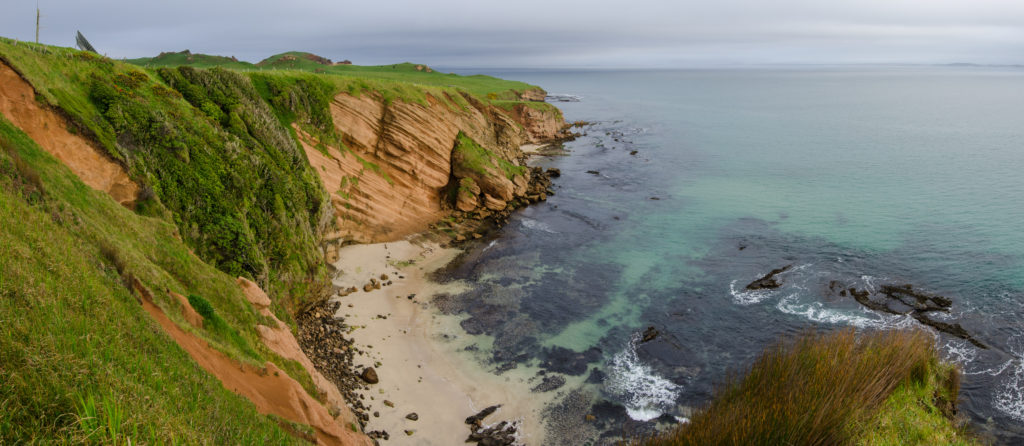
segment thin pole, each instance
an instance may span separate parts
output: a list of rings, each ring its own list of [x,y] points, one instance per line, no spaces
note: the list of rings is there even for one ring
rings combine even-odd
[[[35,41],[38,45],[39,41],[40,18],[40,10],[38,4],[38,0],[37,3],[37,11],[36,24],[35,37]]]

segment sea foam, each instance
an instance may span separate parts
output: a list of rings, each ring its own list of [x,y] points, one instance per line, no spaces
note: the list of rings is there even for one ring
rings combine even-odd
[[[640,421],[647,421],[658,417],[675,406],[675,402],[679,395],[681,388],[667,379],[656,374],[651,367],[641,362],[636,354],[636,346],[639,340],[639,335],[634,335],[624,350],[614,355],[607,367],[607,376],[605,382],[605,390],[617,398],[625,407],[630,418]]]

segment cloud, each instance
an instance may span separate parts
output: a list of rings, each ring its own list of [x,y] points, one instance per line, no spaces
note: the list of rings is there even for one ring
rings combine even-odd
[[[252,61],[286,50],[307,50],[335,59],[346,58],[365,65],[410,61],[449,66],[635,66],[682,66],[728,64],[887,62],[938,63],[967,60],[984,63],[1020,63],[1024,53],[1024,2],[1001,0],[735,0],[701,1],[613,0],[600,2],[575,0],[521,0],[511,2],[436,0],[429,2],[406,0],[350,2],[319,0],[226,2],[191,0],[164,2],[150,0],[39,0],[43,13],[42,41],[53,44],[72,45],[74,32],[79,29],[102,51],[113,57],[138,57],[187,48],[195,52],[229,55]],[[33,39],[35,1],[9,0],[0,22],[0,35],[28,40]]]

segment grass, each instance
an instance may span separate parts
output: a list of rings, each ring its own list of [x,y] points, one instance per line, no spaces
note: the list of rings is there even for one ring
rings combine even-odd
[[[522,92],[533,90],[542,91],[540,87],[521,82],[506,80],[484,75],[462,76],[450,73],[426,72],[426,65],[409,63],[372,66],[346,65],[325,65],[314,60],[317,56],[308,57],[309,53],[299,52],[287,52],[269,57],[257,64],[236,61],[231,58],[181,52],[179,53],[165,53],[153,58],[128,59],[126,62],[142,67],[152,69],[167,67],[192,66],[198,68],[208,68],[219,67],[231,69],[270,72],[282,70],[335,75],[344,79],[378,82],[382,85],[413,84],[425,87],[442,87],[463,90],[479,97],[510,101],[518,99]]]
[[[131,176],[154,196],[139,208],[148,215],[162,215],[177,226],[181,236],[200,257],[232,276],[245,276],[258,282],[274,300],[274,311],[282,320],[291,321],[287,310],[322,297],[330,285],[317,244],[331,222],[328,196],[295,139],[289,124],[294,121],[311,128],[334,128],[326,107],[335,86],[310,79],[311,75],[268,85],[228,69],[162,68],[148,73],[137,67],[72,49],[24,43],[0,38],[0,58],[19,72],[34,86],[42,101],[62,111],[80,134],[95,140],[106,152],[126,166]],[[281,100],[282,95],[298,100],[290,102]]]
[[[486,175],[491,171],[497,171],[501,173],[511,180],[514,176],[524,174],[527,169],[525,166],[518,166],[511,163],[496,155],[476,142],[466,134],[459,132],[454,150],[453,158],[458,157],[465,168],[482,175]],[[468,189],[468,184],[465,185]]]
[[[176,226],[162,219],[136,214],[80,182],[68,169],[7,121],[0,118],[0,255],[0,444],[285,444],[304,444],[280,428],[275,421],[258,413],[252,404],[224,388],[216,378],[202,370],[145,312],[124,283],[129,274],[152,289],[157,303],[177,324],[235,358],[258,366],[268,359],[284,366],[287,362],[263,348],[253,328],[259,319],[231,277],[196,258],[176,236]],[[194,330],[182,318],[180,305],[164,291],[201,295],[241,342],[210,329]],[[293,377],[307,383],[310,377],[288,370]]]
[[[659,437],[643,441],[647,445],[747,444],[752,445],[806,444],[973,444],[938,411],[932,401],[955,402],[959,372],[950,366],[939,363],[931,336],[923,331],[894,331],[857,334],[851,329],[828,334],[807,333],[790,342],[780,343],[766,350],[743,377],[731,376],[719,390],[713,401],[691,418],[691,422]]]

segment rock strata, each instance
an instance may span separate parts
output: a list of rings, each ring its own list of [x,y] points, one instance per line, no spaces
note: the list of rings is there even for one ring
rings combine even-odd
[[[982,349],[988,349],[987,345],[976,338],[972,335],[958,323],[949,323],[934,319],[928,314],[936,312],[948,313],[953,303],[951,299],[942,296],[925,293],[913,289],[912,285],[907,284],[902,286],[888,285],[882,285],[876,295],[883,299],[872,299],[871,294],[868,290],[858,290],[852,287],[848,289],[849,295],[866,308],[876,311],[896,315],[909,315],[919,322],[940,331],[963,339]],[[846,294],[841,292],[841,296]]]

